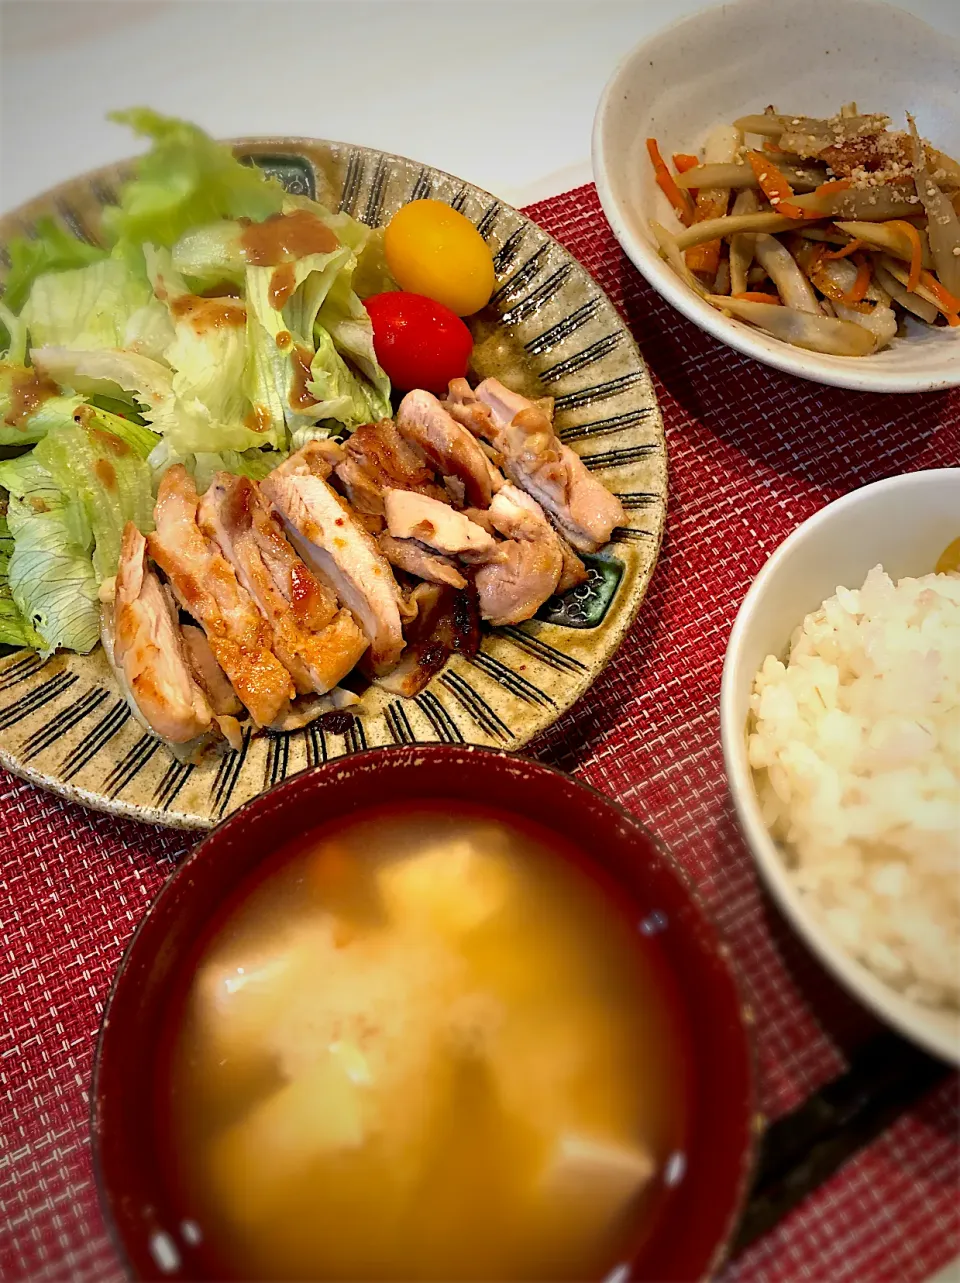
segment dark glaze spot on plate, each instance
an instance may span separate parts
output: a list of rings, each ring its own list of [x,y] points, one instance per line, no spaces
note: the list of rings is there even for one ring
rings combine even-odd
[[[561,596],[550,598],[536,614],[537,619],[564,627],[582,629],[595,628],[602,622],[613,601],[624,572],[623,563],[608,554],[579,554],[587,569],[588,579]]]

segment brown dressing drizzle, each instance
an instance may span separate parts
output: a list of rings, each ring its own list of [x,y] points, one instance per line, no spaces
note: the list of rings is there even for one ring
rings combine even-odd
[[[15,370],[12,380],[10,405],[4,420],[5,425],[25,430],[25,422],[42,403],[48,399],[60,395],[60,390],[56,383],[35,369]]]
[[[170,305],[171,312],[177,320],[188,320],[197,335],[231,327],[243,327],[246,322],[246,307],[241,303],[222,298],[207,298],[197,295],[188,294],[176,298]]]
[[[132,448],[125,442],[113,434],[103,429],[94,427],[88,431],[93,443],[109,451],[119,458],[129,455]]]
[[[268,408],[261,403],[254,403],[250,411],[244,419],[244,425],[253,431],[260,433],[267,431],[271,423],[271,418]]]
[[[296,278],[293,263],[287,262],[277,266],[272,273],[268,288],[268,300],[273,309],[280,312],[296,289]]]
[[[253,266],[276,266],[286,261],[315,253],[322,254],[330,253],[339,248],[338,238],[321,220],[307,210],[297,210],[291,213],[272,215],[263,222],[250,224],[244,227],[240,237],[241,249],[244,259]]]
[[[312,376],[310,367],[313,355],[307,347],[296,344],[291,351],[291,358],[293,370],[293,379],[289,400],[291,408],[298,410],[304,410],[315,404],[316,400],[309,391],[307,385]]]
[[[109,460],[101,458],[96,460],[94,467],[94,472],[97,479],[104,488],[111,492],[116,493],[117,489],[117,481],[116,472]]]

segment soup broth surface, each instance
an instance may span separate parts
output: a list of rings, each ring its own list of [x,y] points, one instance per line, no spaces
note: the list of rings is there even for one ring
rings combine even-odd
[[[323,827],[272,857],[226,906],[199,951],[188,988],[172,1012],[158,1084],[165,1151],[183,1218],[196,1223],[219,1268],[244,1279],[475,1280],[601,1278],[648,1232],[664,1194],[663,1170],[671,1154],[684,1147],[683,1044],[662,996],[669,981],[635,924],[552,834],[508,815],[417,804]]]

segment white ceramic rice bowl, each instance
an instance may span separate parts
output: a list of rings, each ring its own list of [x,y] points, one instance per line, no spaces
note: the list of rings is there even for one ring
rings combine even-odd
[[[728,783],[740,824],[766,886],[801,937],[839,981],[882,1020],[929,1051],[960,1065],[960,1012],[921,1006],[897,992],[844,950],[824,928],[789,875],[783,855],[763,821],[746,749],[746,726],[754,677],[768,653],[784,657],[794,628],[840,586],[860,587],[870,569],[879,563],[895,579],[929,573],[945,547],[960,535],[960,467],[911,473],[870,484],[824,507],[792,533],[768,560],[750,588],[739,611],[727,647],[721,686],[721,733]]]

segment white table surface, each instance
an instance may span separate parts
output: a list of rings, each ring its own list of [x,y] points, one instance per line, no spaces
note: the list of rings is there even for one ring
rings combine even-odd
[[[127,130],[104,120],[111,108],[143,104],[194,120],[215,135],[294,134],[327,137],[395,151],[452,171],[518,206],[590,180],[590,132],[596,101],[615,64],[638,40],[669,22],[705,6],[699,0],[0,0],[0,209],[7,210],[63,179],[130,154],[136,149]],[[903,6],[945,32],[960,36],[960,0],[903,0]]]
[[[281,134],[327,137],[395,151],[450,171],[519,206],[590,181],[590,130],[599,93],[619,59],[642,37],[706,5],[706,0],[0,0],[0,210],[6,211],[68,177],[132,154],[130,133],[104,119],[109,109],[142,104],[196,121],[214,135]],[[960,37],[960,0],[902,0],[901,6],[948,34]],[[931,1283],[960,1280],[960,1260]]]

